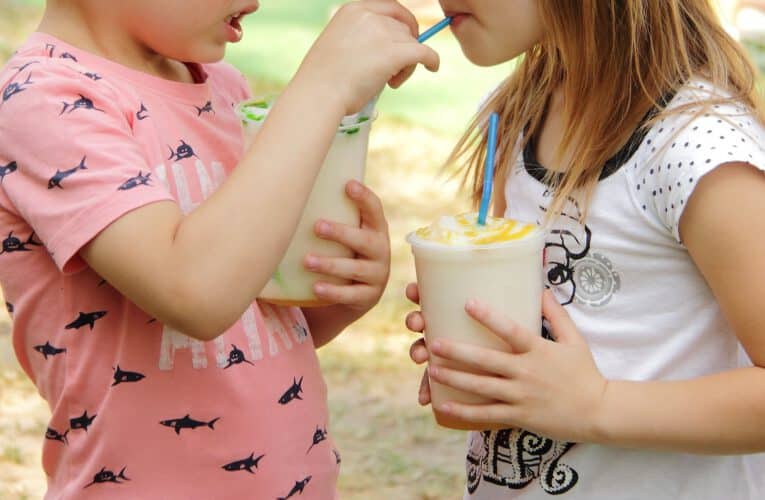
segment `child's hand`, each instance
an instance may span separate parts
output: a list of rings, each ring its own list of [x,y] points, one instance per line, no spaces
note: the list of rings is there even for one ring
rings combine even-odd
[[[429,355],[424,338],[420,338],[413,343],[410,348],[410,358],[417,364],[422,364],[428,361]],[[422,333],[425,328],[425,323],[423,315],[420,311],[413,311],[406,316],[406,325],[408,329],[416,333]],[[418,396],[419,403],[424,406],[430,403],[430,389],[427,371],[423,375],[420,386]],[[419,306],[419,292],[417,283],[409,283],[406,288],[406,297],[415,304]]]
[[[417,42],[418,26],[413,14],[395,0],[362,0],[347,3],[340,8],[308,53],[298,73],[308,75],[308,82],[326,84],[330,97],[339,97],[347,115],[357,112],[382,90],[386,82],[398,87],[410,76],[415,65],[422,64],[432,71],[437,71],[439,64],[439,55],[430,48]]]
[[[550,322],[556,342],[545,339],[536,332],[529,332],[477,301],[469,301],[465,308],[469,315],[487,327],[511,347],[510,353],[442,340],[433,342],[429,347],[433,354],[488,373],[487,375],[477,375],[441,367],[429,367],[429,375],[440,383],[498,401],[492,404],[468,405],[451,402],[444,403],[438,410],[463,420],[478,423],[477,427],[486,429],[516,427],[527,429],[554,439],[576,442],[592,441],[607,382],[596,367],[592,354],[567,313],[550,292],[546,290],[543,300],[543,314]]]
[[[356,254],[356,258],[331,258],[310,254],[305,257],[305,267],[312,271],[351,280],[351,285],[336,285],[320,281],[314,285],[314,293],[321,299],[330,303],[346,306],[350,309],[363,313],[372,308],[379,300],[386,286],[390,271],[390,242],[387,222],[384,215],[381,201],[376,194],[359,182],[351,181],[346,186],[346,194],[359,207],[361,218],[360,228],[321,220],[317,222],[315,228],[316,234],[321,238],[337,242],[353,250]]]

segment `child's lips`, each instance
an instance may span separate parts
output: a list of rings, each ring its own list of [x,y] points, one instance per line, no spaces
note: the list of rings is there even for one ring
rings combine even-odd
[[[471,14],[464,12],[445,12],[445,15],[452,18],[451,24],[450,25],[452,29],[458,28],[460,24],[466,20],[467,18],[471,17]]]
[[[259,2],[254,2],[235,13],[230,15],[225,18],[225,23],[226,39],[230,42],[235,43],[241,40],[243,36],[243,30],[241,24],[242,19],[247,15],[252,13],[258,10],[259,6]]]

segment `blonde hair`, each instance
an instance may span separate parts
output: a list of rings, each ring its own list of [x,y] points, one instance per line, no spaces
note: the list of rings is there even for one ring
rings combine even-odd
[[[585,200],[583,214],[604,165],[628,140],[640,125],[648,126],[661,117],[661,113],[652,120],[644,121],[650,110],[663,107],[662,97],[674,94],[692,78],[703,78],[729,93],[730,99],[711,99],[709,105],[733,100],[745,105],[765,124],[765,113],[756,87],[757,73],[745,52],[724,30],[709,0],[539,0],[539,12],[546,31],[544,40],[524,54],[513,73],[491,96],[456,146],[448,162],[466,164],[464,184],[472,183],[472,199],[477,204],[482,194],[488,114],[499,112],[502,133],[498,144],[495,178],[504,178],[515,157],[540,129],[551,94],[558,86],[562,90],[565,133],[555,155],[559,161],[570,148],[569,160],[561,176],[548,171],[546,181],[552,183],[556,193],[547,212],[548,218],[558,215],[569,196]],[[675,108],[674,113],[692,105]]]

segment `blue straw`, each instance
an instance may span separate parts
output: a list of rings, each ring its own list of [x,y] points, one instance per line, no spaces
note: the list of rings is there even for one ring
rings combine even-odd
[[[496,153],[498,125],[499,117],[497,113],[492,113],[490,117],[488,133],[487,152],[485,164],[485,169],[482,196],[477,224],[484,226],[486,223],[486,219],[492,194],[494,174],[495,158]]]
[[[418,42],[422,43],[428,40],[451,24],[453,17],[447,17],[427,30],[418,37]],[[370,100],[358,114],[360,116],[371,117],[375,106],[382,92],[381,90],[371,101]]]
[[[447,17],[441,21],[427,30],[418,37],[418,42],[423,43],[438,33],[451,24],[453,17]]]

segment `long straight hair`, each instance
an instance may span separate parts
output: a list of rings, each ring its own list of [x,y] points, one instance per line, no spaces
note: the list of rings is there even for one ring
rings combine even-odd
[[[677,91],[692,78],[703,78],[727,92],[730,98],[711,97],[707,104],[735,101],[745,105],[764,123],[765,113],[756,87],[757,72],[743,49],[723,28],[709,0],[539,0],[539,12],[546,31],[544,39],[523,55],[515,70],[492,95],[473,120],[447,161],[465,165],[463,184],[471,184],[473,201],[477,204],[482,194],[488,114],[499,112],[502,131],[498,145],[495,178],[503,178],[531,136],[540,130],[548,103],[554,90],[562,89],[564,134],[555,154],[560,162],[569,151],[562,175],[554,176],[549,171],[547,181],[553,183],[555,195],[547,212],[548,218],[560,214],[566,200],[572,196],[583,201],[583,216],[604,164],[625,144],[650,110],[661,105],[662,97]],[[678,112],[694,105],[689,104],[673,110]],[[662,117],[661,113],[644,126]]]

